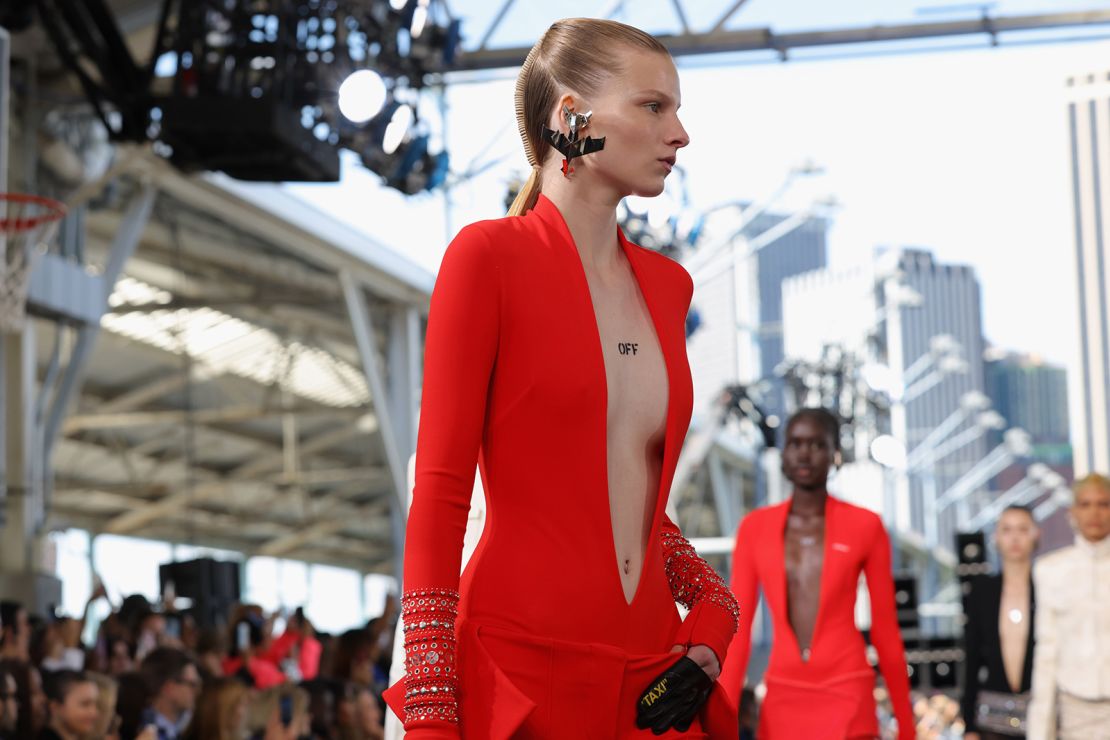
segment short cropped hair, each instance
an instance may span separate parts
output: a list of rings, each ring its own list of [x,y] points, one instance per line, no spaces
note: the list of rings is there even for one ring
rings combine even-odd
[[[832,440],[836,451],[840,451],[841,447],[840,432],[841,423],[838,417],[827,409],[819,407],[808,407],[795,412],[789,419],[786,425],[787,434],[796,422],[804,419],[812,421],[822,428]]]
[[[75,686],[85,683],[95,683],[94,679],[86,673],[67,669],[45,673],[43,680],[43,690],[49,700],[58,703],[64,703],[67,696]]]
[[[180,679],[187,666],[196,665],[196,661],[185,652],[176,648],[168,647],[159,647],[150,652],[143,660],[140,667],[140,671],[147,683],[148,689],[152,695],[157,695],[166,683],[172,680]]]

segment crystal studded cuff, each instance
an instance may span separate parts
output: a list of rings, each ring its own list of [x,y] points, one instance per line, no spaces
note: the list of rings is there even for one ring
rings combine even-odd
[[[661,534],[665,570],[674,600],[691,610],[700,605],[713,605],[725,611],[731,618],[733,633],[737,629],[739,616],[739,605],[724,580],[705,560],[698,556],[690,542],[679,533],[664,530]]]
[[[446,589],[423,589],[406,592],[401,599],[406,661],[405,692],[405,727],[410,730],[412,722],[435,720],[457,724],[457,690],[455,625],[459,595],[457,591]]]

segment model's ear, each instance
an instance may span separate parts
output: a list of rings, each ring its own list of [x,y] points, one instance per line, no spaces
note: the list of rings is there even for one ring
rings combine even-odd
[[[569,129],[565,114],[565,109],[573,113],[582,113],[586,111],[582,108],[583,102],[580,97],[568,91],[560,97],[550,115],[549,126],[553,131],[560,131],[564,133],[569,133]]]
[[[837,450],[834,455],[834,465],[838,470],[842,467],[843,463],[843,457],[842,452]]]

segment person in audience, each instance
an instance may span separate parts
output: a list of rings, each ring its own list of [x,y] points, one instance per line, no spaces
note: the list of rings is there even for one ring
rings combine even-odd
[[[190,723],[183,736],[184,740],[242,740],[246,731],[249,689],[241,680],[233,677],[214,677],[206,682],[197,701],[196,710]]]
[[[224,662],[227,658],[227,640],[223,630],[216,628],[200,628],[198,632],[196,643],[196,657],[199,670],[204,680],[224,675],[223,666]]]
[[[152,652],[160,647],[180,647],[179,643],[168,636],[166,632],[166,621],[165,616],[152,610],[140,614],[137,618],[134,642],[135,659],[141,662]]]
[[[80,633],[82,622],[66,617],[62,617],[46,625],[39,636],[37,649],[31,649],[36,663],[45,673],[63,670],[80,671],[85,670],[85,653],[80,644]]]
[[[337,682],[327,679],[318,678],[313,680],[302,683],[300,687],[307,692],[309,697],[309,712],[311,716],[310,735],[313,740],[336,740],[336,734],[338,721],[337,714],[337,694],[341,689]]]
[[[200,676],[195,661],[184,652],[175,648],[161,647],[152,651],[142,662],[140,670],[147,682],[151,697],[150,703],[146,710],[143,724],[153,724],[157,729],[159,740],[179,740],[190,721],[196,704],[197,694],[201,687]]]
[[[99,716],[97,683],[85,673],[68,670],[60,670],[49,674],[45,683],[45,692],[48,699],[49,719],[47,726],[38,734],[38,740],[87,740],[97,728]]]
[[[85,740],[119,740],[120,719],[117,713],[118,693],[118,683],[112,678],[103,674],[88,672],[87,675],[96,683],[98,690],[98,718],[94,732]]]
[[[0,740],[13,740],[17,726],[19,711],[16,682],[14,676],[5,668],[0,667]]]
[[[12,601],[0,601],[0,659],[30,662],[30,645],[31,633],[29,616],[25,608],[20,603]]]
[[[109,675],[118,676],[131,672],[135,669],[135,663],[133,649],[126,639],[121,637],[108,638],[106,652],[107,652],[106,671]]]
[[[47,717],[47,703],[40,672],[28,662],[23,660],[0,660],[0,669],[5,670],[15,679],[18,709],[15,737],[21,740],[36,737],[46,725]]]
[[[150,693],[147,680],[140,672],[134,671],[122,674],[116,677],[118,684],[116,712],[120,720],[119,740],[159,740],[157,729],[153,723],[149,721],[147,708],[150,703]]]
[[[375,645],[373,637],[368,629],[356,628],[347,631],[339,637],[332,663],[332,676],[340,681],[351,682],[363,686],[372,686],[374,682]]]
[[[281,686],[262,691],[256,693],[248,711],[248,733],[251,740],[295,740],[309,734],[311,730],[311,718],[309,712],[309,695],[305,690],[290,686]]]
[[[966,730],[965,740],[996,740],[999,736],[989,730],[978,728],[981,698],[984,710],[993,706],[999,711],[1015,698],[1023,708],[1031,686],[1035,628],[1035,603],[1032,577],[1033,557],[1040,531],[1030,509],[1015,505],[1007,508],[1001,513],[995,529],[995,543],[1000,558],[1001,572],[996,575],[982,575],[972,580],[965,604],[964,648],[965,652],[962,712]],[[998,716],[997,721],[1024,720],[1024,712],[1011,710],[1008,717]],[[984,715],[985,724],[993,724],[988,716]]]
[[[382,709],[377,695],[370,687],[358,686],[355,702],[355,725],[357,729],[359,740],[384,740],[384,725]]]
[[[360,687],[353,682],[337,680],[335,684],[337,691],[335,695],[336,737],[340,740],[352,740],[358,738],[358,721],[357,700]]]
[[[278,665],[266,658],[271,642],[271,625],[262,613],[261,608],[251,605],[246,605],[240,609],[230,629],[228,656],[223,662],[223,674],[229,676],[233,675],[238,676],[258,689],[268,689],[287,683],[287,677]]]
[[[1035,740],[1103,740],[1110,737],[1110,477],[1095,473],[1076,482],[1070,514],[1076,533],[1075,544],[1041,557],[1033,568],[1038,607],[1032,681],[1032,699],[1028,710],[1027,739]]]

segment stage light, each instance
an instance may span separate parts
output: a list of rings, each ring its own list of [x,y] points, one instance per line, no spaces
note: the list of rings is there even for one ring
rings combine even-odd
[[[419,3],[413,10],[412,19],[409,28],[412,38],[418,38],[424,30],[428,17],[428,10],[425,4]]]
[[[346,118],[355,123],[365,123],[378,114],[386,102],[387,92],[385,84],[378,72],[368,69],[361,69],[349,75],[340,86],[338,92],[338,102],[340,111]]]
[[[103,82],[85,92],[99,115],[112,140],[149,142],[183,171],[216,170],[247,181],[336,182],[340,176],[339,149],[350,149],[391,185],[410,193],[437,186],[447,175],[445,153],[421,140],[429,127],[418,120],[416,109],[422,90],[453,65],[461,30],[442,0],[378,0],[366,3],[324,0],[287,4],[240,0],[164,0],[149,69],[145,70],[124,52],[119,60],[101,51],[128,47],[108,10],[109,0],[43,0],[53,11],[40,15],[51,41],[74,73],[84,80],[91,68]],[[25,8],[37,5],[30,0],[19,0]]]
[[[392,114],[382,136],[381,142],[382,150],[387,154],[394,154],[407,134],[415,118],[412,107],[406,104],[400,104]]]

